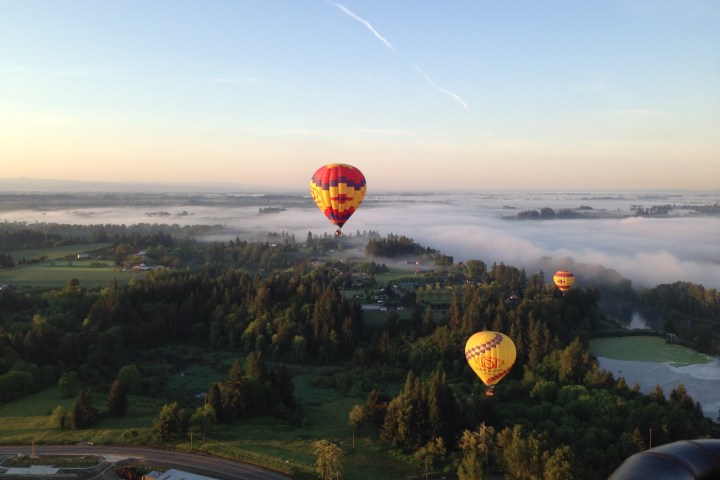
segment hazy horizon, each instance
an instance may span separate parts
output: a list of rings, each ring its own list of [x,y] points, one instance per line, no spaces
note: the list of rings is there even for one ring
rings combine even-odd
[[[588,283],[599,273],[598,266],[614,270],[638,287],[652,287],[658,284],[684,281],[701,284],[708,288],[720,289],[720,253],[717,241],[720,236],[720,217],[692,214],[688,207],[720,204],[720,191],[710,192],[649,191],[643,192],[541,192],[533,190],[506,192],[370,192],[358,211],[345,226],[344,231],[349,236],[365,231],[408,236],[420,244],[453,256],[457,263],[477,258],[488,264],[503,263],[525,269],[530,274],[543,269],[546,273],[570,267],[577,275],[579,284]],[[163,223],[220,225],[223,229],[212,239],[227,241],[236,237],[257,238],[269,232],[289,232],[302,242],[309,231],[317,235],[333,234],[334,228],[317,208],[305,188],[277,198],[270,195],[282,189],[258,193],[192,193],[187,195],[159,193],[143,196],[118,194],[88,195],[69,205],[59,204],[0,210],[0,221],[15,221],[78,224],[105,224]],[[589,206],[594,218],[519,221],[504,218],[524,210],[555,209],[576,209]],[[657,217],[635,217],[632,210],[637,204],[647,208],[657,205],[677,205],[671,214]],[[286,210],[259,216],[258,208],[281,205]],[[252,202],[245,201],[243,195],[251,195]]]

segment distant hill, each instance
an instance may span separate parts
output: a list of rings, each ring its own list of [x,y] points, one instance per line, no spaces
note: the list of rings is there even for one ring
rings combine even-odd
[[[265,193],[270,187],[245,185],[227,182],[172,183],[168,182],[110,182],[57,179],[44,179],[20,177],[0,178],[0,193],[40,193],[91,192],[140,192],[163,193],[176,193],[221,192],[225,193],[238,192],[248,193],[250,192]],[[276,187],[272,187],[277,192]]]

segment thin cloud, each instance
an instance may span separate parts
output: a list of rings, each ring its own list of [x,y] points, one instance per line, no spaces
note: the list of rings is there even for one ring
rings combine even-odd
[[[343,5],[338,3],[327,0],[327,2],[335,6],[345,14],[368,28],[373,35],[379,40],[390,50],[395,53],[395,49],[393,45],[374,28],[372,24]],[[469,111],[469,106],[459,95],[437,84],[417,65],[414,65],[415,69],[423,76],[428,84],[437,91],[451,97],[467,111]]]
[[[414,65],[415,69],[423,76],[429,85],[439,92],[449,96],[457,102],[467,111],[469,111],[469,107],[467,103],[458,95],[451,91],[443,87],[438,85],[417,65]]]
[[[375,37],[379,40],[389,49],[395,53],[395,47],[375,29],[371,23],[361,17],[350,10],[346,7],[338,3],[332,2],[328,2],[334,5],[344,13],[348,16],[362,24],[368,28]]]

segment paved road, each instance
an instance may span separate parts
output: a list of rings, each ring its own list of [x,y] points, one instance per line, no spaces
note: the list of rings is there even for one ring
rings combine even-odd
[[[147,448],[119,447],[98,445],[94,446],[74,445],[58,446],[35,445],[34,452],[36,456],[49,455],[90,455],[103,456],[113,463],[122,459],[136,459],[147,464],[189,471],[208,476],[223,479],[254,480],[288,480],[292,478],[286,475],[246,464],[209,456]],[[0,446],[0,456],[12,456],[20,453],[28,455],[33,454],[33,448],[29,446]]]

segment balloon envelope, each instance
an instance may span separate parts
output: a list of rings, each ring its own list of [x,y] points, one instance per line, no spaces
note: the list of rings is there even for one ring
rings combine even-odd
[[[366,193],[366,179],[360,170],[348,164],[328,164],[318,169],[312,177],[310,183],[311,196],[319,208],[331,222],[341,228],[358,208]]]
[[[557,271],[554,275],[553,279],[555,284],[562,292],[566,292],[573,284],[575,280],[573,272],[563,271]]]
[[[509,337],[501,333],[490,331],[482,331],[476,333],[469,338],[465,347],[465,353],[468,363],[486,386],[491,387],[499,382],[510,370],[516,360],[516,347]]]

